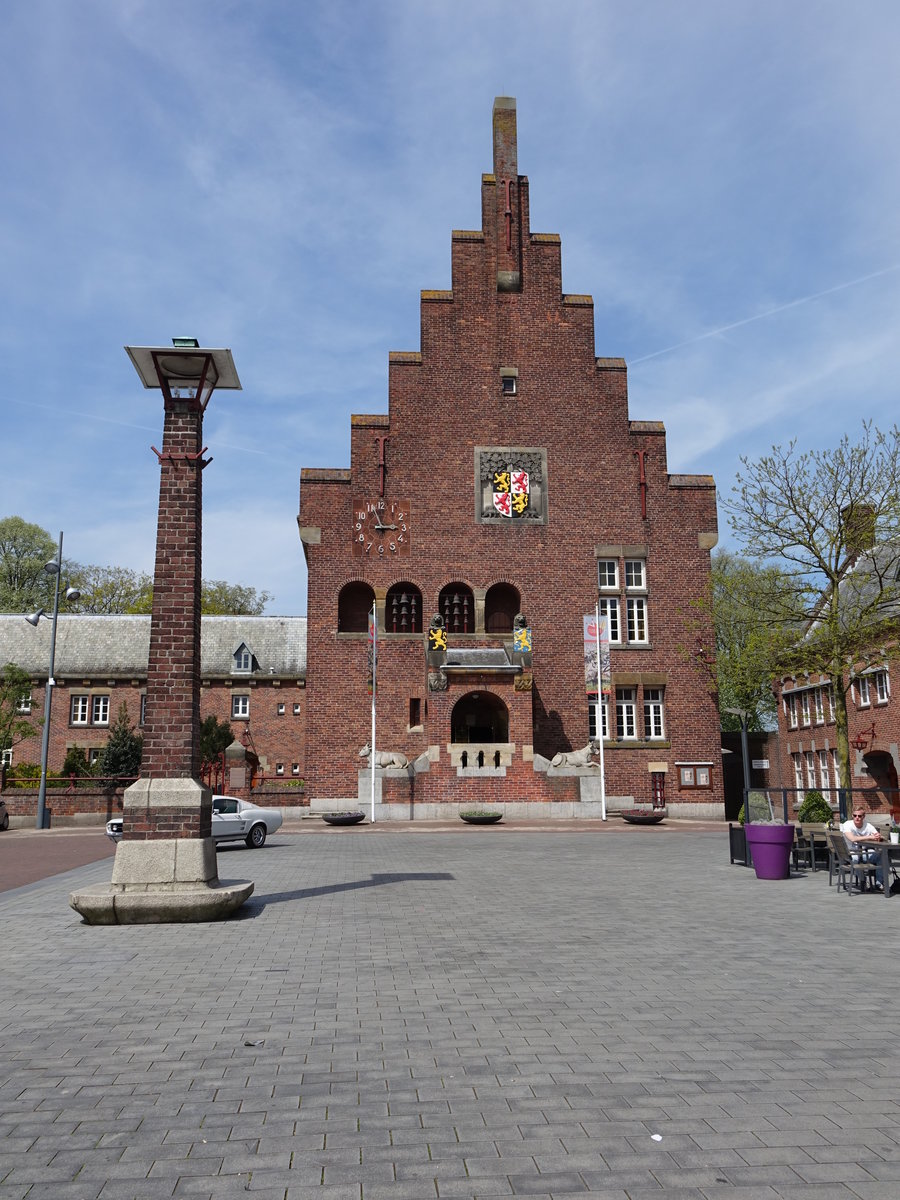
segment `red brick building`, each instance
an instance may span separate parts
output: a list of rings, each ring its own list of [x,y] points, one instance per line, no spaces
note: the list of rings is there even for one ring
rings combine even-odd
[[[306,617],[203,616],[201,620],[200,717],[214,716],[231,723],[236,742],[217,778],[210,781],[215,790],[246,796],[264,790],[269,804],[288,808],[304,804]],[[68,750],[78,746],[94,761],[103,749],[123,703],[136,731],[143,731],[150,636],[150,616],[64,614],[59,616],[48,759],[49,774],[60,773]],[[32,677],[31,695],[23,705],[23,714],[33,719],[36,735],[10,749],[1,747],[7,766],[41,762],[41,731],[50,647],[50,623],[43,621],[34,629],[19,615],[0,615],[0,665],[12,661]],[[54,787],[50,793],[55,822],[77,813],[87,819],[104,811],[108,799],[100,792],[93,800],[84,786],[67,797]],[[12,816],[34,815],[36,795],[9,789],[3,794]]]
[[[524,805],[530,815],[597,813],[598,769],[551,765],[554,755],[586,746],[598,715],[585,690],[583,619],[599,602],[610,623],[612,691],[603,715],[606,790],[611,809],[650,803],[653,787],[674,814],[723,816],[719,718],[706,679],[684,650],[695,638],[693,600],[705,593],[718,526],[712,477],[669,474],[663,424],[629,419],[625,361],[595,356],[592,299],[563,293],[560,238],[530,231],[528,179],[517,172],[515,101],[500,97],[493,113],[493,173],[482,176],[482,228],[452,234],[452,290],[421,293],[421,349],[389,355],[388,414],[351,417],[351,468],[302,470],[299,525],[309,571],[306,773],[313,806],[366,799],[368,785],[358,750],[370,739],[370,701],[367,685],[367,613],[375,602],[378,629],[377,748],[403,752],[411,766],[378,773],[385,816],[436,815],[445,806]],[[432,615],[442,618],[448,649],[426,656]],[[516,651],[513,629],[519,613],[533,640],[530,654]]]
[[[886,645],[880,657],[866,663],[850,674],[847,707],[851,784],[855,798],[862,798],[871,813],[900,812],[898,776],[900,761],[900,701],[892,697],[891,664],[896,666],[897,644]],[[838,808],[839,770],[833,690],[825,676],[787,676],[777,682],[780,761],[780,775],[789,797],[789,808],[796,808],[810,789],[820,790],[834,808]]]

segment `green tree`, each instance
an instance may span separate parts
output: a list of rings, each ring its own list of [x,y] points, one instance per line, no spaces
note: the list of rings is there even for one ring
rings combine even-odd
[[[26,701],[30,701],[31,691],[31,677],[15,664],[7,662],[0,673],[0,751],[11,749],[23,740],[36,736],[38,728],[28,712],[24,711]]]
[[[152,596],[152,578],[148,574],[121,567],[85,565],[75,567],[69,581],[81,592],[80,601],[68,604],[68,611],[95,614],[112,614],[150,611],[143,607],[147,596]]]
[[[775,612],[786,605],[790,592],[790,581],[778,567],[757,564],[726,550],[713,554],[711,566],[711,604],[715,636],[715,676],[723,729],[740,730],[742,720],[728,709],[738,709],[748,714],[748,729],[758,732],[775,726],[776,702],[771,683],[781,655],[786,647],[796,641],[797,629]]]
[[[777,566],[790,588],[759,589],[755,596],[761,617],[798,630],[799,635],[780,648],[773,664],[776,672],[820,673],[829,679],[835,698],[836,736],[842,787],[851,787],[846,697],[853,673],[875,657],[880,661],[885,641],[896,638],[900,624],[900,430],[895,426],[885,434],[864,421],[862,440],[852,445],[846,435],[833,450],[798,452],[795,440],[754,461],[744,458],[730,497],[722,503],[747,557],[766,566]]]
[[[73,746],[68,749],[63,764],[61,773],[64,778],[74,776],[80,779],[96,774],[95,766],[91,765],[86,751],[81,747]]]
[[[11,613],[24,613],[40,607],[52,607],[54,590],[54,576],[44,570],[45,564],[55,558],[58,548],[57,542],[46,530],[17,516],[0,519],[0,611]]]
[[[109,739],[97,763],[97,772],[100,776],[110,778],[132,778],[138,775],[140,768],[143,743],[143,738],[138,734],[129,718],[124,700],[119,709],[116,720],[110,730]]]
[[[201,612],[205,615],[262,615],[266,604],[271,598],[270,594],[264,591],[259,593],[252,587],[230,584],[225,581],[216,581],[204,580],[201,585]],[[153,591],[152,582],[148,576],[148,583],[123,612],[149,614],[152,610]]]
[[[263,614],[266,603],[271,599],[271,595],[265,591],[258,593],[255,588],[239,585],[234,585],[221,580],[204,580],[202,584],[201,603],[202,613],[209,615],[242,615],[257,616]]]
[[[234,740],[234,736],[231,725],[228,721],[219,721],[215,715],[211,715],[201,723],[200,732],[200,743],[201,773],[218,761],[220,756]]]

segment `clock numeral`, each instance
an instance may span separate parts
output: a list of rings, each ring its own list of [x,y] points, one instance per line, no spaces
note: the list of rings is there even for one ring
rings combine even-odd
[[[396,551],[397,547],[396,543],[395,542],[391,542],[390,544],[389,542],[389,548],[392,552]]]

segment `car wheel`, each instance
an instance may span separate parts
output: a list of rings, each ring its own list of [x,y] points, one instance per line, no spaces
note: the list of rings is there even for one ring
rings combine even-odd
[[[260,848],[264,845],[267,835],[267,829],[265,825],[260,823],[252,826],[245,840],[247,846],[251,848]]]

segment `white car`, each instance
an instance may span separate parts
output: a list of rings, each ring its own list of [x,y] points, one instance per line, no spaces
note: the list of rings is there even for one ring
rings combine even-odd
[[[282,824],[282,814],[278,809],[260,807],[252,803],[235,797],[216,795],[213,799],[212,822],[211,834],[215,843],[243,840],[249,848],[259,848],[263,846],[268,835],[278,830]],[[123,830],[123,819],[119,817],[106,822],[106,835],[117,844],[122,838]]]

